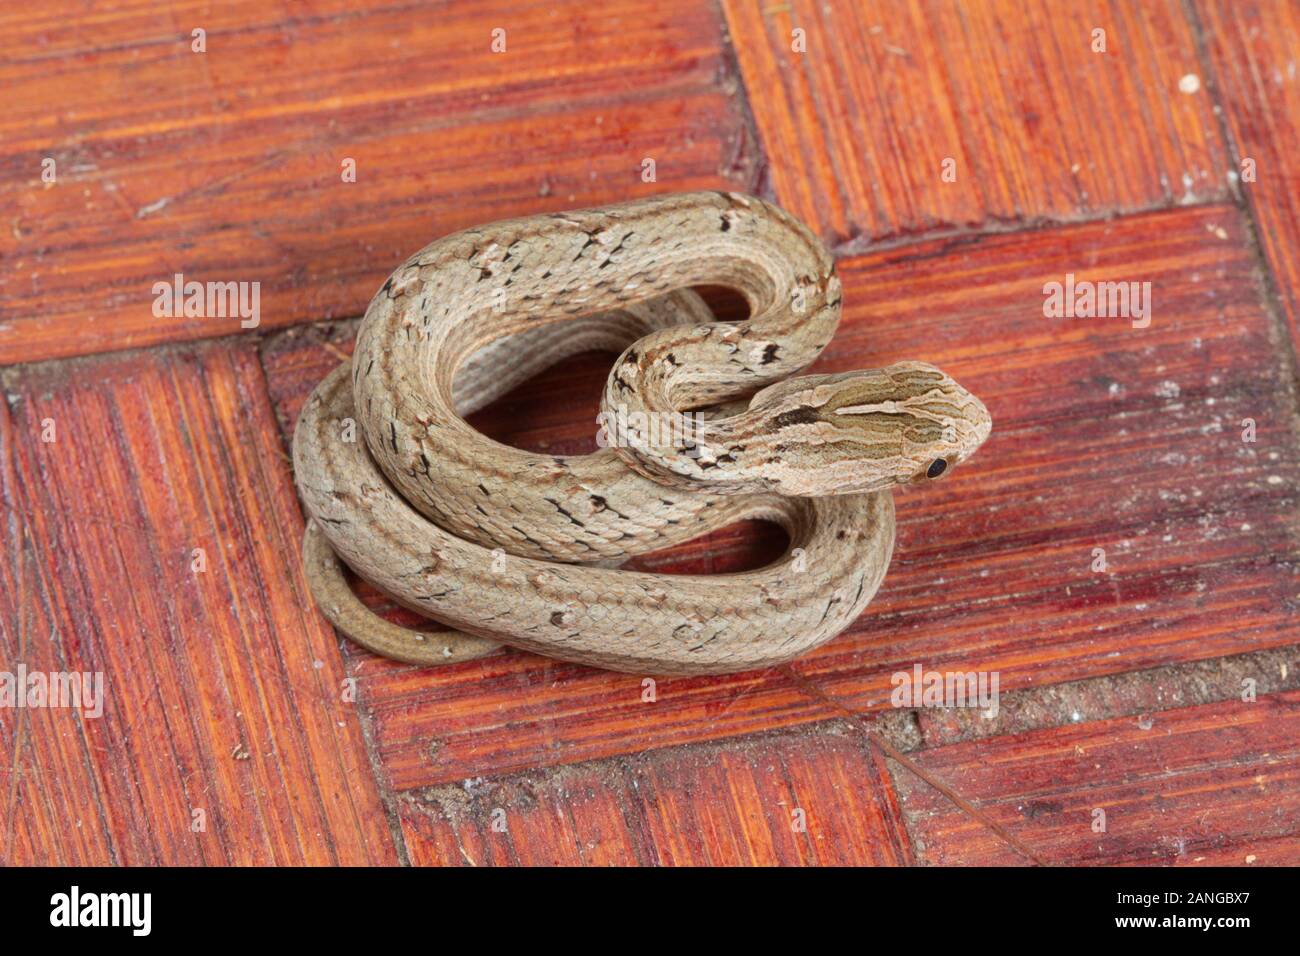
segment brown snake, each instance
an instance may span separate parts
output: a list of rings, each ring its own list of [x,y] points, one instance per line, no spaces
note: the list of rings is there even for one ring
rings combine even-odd
[[[894,536],[892,485],[933,479],[973,453],[989,434],[992,420],[979,400],[933,366],[908,361],[879,370],[788,378],[814,360],[831,338],[840,317],[840,287],[829,252],[799,221],[762,200],[732,193],[692,193],[490,224],[438,239],[399,267],[370,302],[353,358],[323,380],[301,413],[294,439],[295,480],[311,520],[303,547],[311,589],[326,617],[356,642],[399,661],[438,663],[480,656],[504,644],[561,659],[639,674],[707,674],[745,670],[789,660],[839,634],[874,596],[891,558]],[[591,349],[622,351],[607,380],[601,408],[614,446],[589,455],[557,457],[506,447],[474,431],[462,418],[565,356]],[[664,575],[618,570],[624,559],[694,538],[743,518],[766,518],[784,526],[791,543],[783,558],[758,570],[722,575]],[[457,630],[427,634],[387,624],[358,601],[338,560],[397,601]],[[690,286],[729,286],[748,300],[749,320],[719,323]]]

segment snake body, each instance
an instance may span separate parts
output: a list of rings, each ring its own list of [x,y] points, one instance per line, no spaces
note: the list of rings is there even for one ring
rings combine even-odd
[[[594,209],[502,221],[438,239],[400,266],[369,303],[352,358],[325,379],[306,404],[293,437],[296,482],[310,519],[304,548],[309,582],[322,611],[348,636],[386,656],[422,663],[467,659],[506,644],[557,658],[638,674],[702,674],[746,670],[792,659],[843,631],[872,599],[889,565],[894,541],[893,485],[933,479],[973,453],[992,428],[985,406],[943,372],[917,361],[861,372],[789,378],[819,355],[839,323],[840,287],[829,252],[799,221],[761,199],[729,193],[690,193]],[[590,348],[620,351],[601,401],[612,445],[591,455],[559,457],[527,452],[490,441],[463,418],[561,358]],[[621,570],[615,565],[632,556],[682,542],[744,518],[764,518],[783,525],[791,542],[783,558],[762,569],[727,575],[662,575]],[[343,577],[339,559],[398,602],[456,629],[427,635],[388,624],[364,608]],[[690,286],[733,287],[751,307],[744,322],[718,323]],[[671,442],[654,423],[672,422]]]

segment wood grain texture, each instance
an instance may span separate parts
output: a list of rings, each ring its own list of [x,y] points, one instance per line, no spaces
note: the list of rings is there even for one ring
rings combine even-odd
[[[361,313],[377,280],[435,235],[516,214],[589,205],[658,192],[708,187],[749,188],[754,174],[754,153],[723,47],[721,13],[711,6],[678,1],[649,12],[639,3],[484,3],[447,5],[327,2],[298,13],[248,0],[217,5],[187,0],[161,11],[146,3],[117,4],[92,20],[66,1],[0,16],[0,200],[7,210],[0,234],[0,364],[239,332],[239,320],[219,317],[154,318],[152,285],[181,272],[187,280],[261,282],[261,327]],[[206,53],[191,52],[191,29],[207,29]],[[57,184],[41,182],[42,159],[56,160]],[[645,158],[655,159],[657,182],[641,181]],[[492,30],[505,29],[505,52],[492,53]],[[356,160],[356,182],[342,182],[341,163]]]
[[[1300,865],[1295,667],[1300,461],[1291,345],[1300,339],[1296,6],[1280,0],[816,2],[427,4],[315,0],[309,5],[115,0],[90,6],[62,1],[0,11],[0,364],[236,333],[234,319],[153,319],[151,284],[180,271],[189,279],[262,282],[262,330],[291,324],[255,346],[225,342],[0,371],[0,669],[103,670],[108,694],[102,720],[53,709],[0,709],[0,863],[1015,863],[1026,859],[951,794],[1051,863]],[[817,371],[917,358],[939,363],[988,402],[996,428],[979,457],[940,483],[899,495],[900,541],[879,598],[852,630],[788,671],[658,682],[651,702],[639,680],[509,652],[435,673],[380,660],[335,637],[313,609],[297,568],[301,520],[283,454],[300,402],[352,345],[357,316],[394,264],[439,234],[491,219],[704,186],[767,192],[840,246],[846,319]],[[569,360],[472,419],[483,432],[514,445],[566,455],[592,450],[606,355]],[[989,732],[950,712],[893,710],[890,676],[916,663],[935,670],[997,670],[1009,717]],[[1153,324],[1043,318],[1042,284],[1077,278],[1152,282]],[[784,545],[779,531],[751,522],[637,562],[654,571],[722,572],[760,565]],[[950,795],[879,759],[861,729],[887,720],[913,734],[901,751]],[[1228,690],[1265,663],[1282,676],[1249,705]],[[1256,182],[1233,182],[1245,157],[1256,159]],[[193,27],[207,29],[207,54],[189,51]],[[358,160],[357,183],[340,182],[342,158]],[[808,833],[789,829],[791,807],[807,811]],[[191,573],[192,548],[205,547],[209,571]],[[339,699],[343,679],[356,679],[359,705]],[[490,53],[492,28],[506,29],[507,53]],[[1106,548],[1109,573],[1091,572],[1094,547]],[[808,53],[790,51],[793,27],[806,30]],[[58,183],[39,181],[44,158],[57,161]],[[1088,49],[1096,26],[1107,30],[1106,54]],[[191,831],[192,808],[207,809],[207,832]],[[1108,812],[1107,834],[1089,828],[1096,806]],[[656,159],[658,183],[641,182],[645,157]],[[416,621],[362,589],[374,607]]]
[[[1296,632],[1295,576],[1300,448],[1290,410],[1294,394],[1256,283],[1238,210],[1219,205],[1038,232],[923,244],[843,261],[845,320],[817,368],[826,371],[875,366],[920,355],[949,371],[986,401],[996,421],[992,439],[974,460],[945,481],[898,493],[899,541],[881,593],[853,629],[794,665],[799,672],[855,712],[888,709],[892,674],[913,668],[997,669],[1004,691],[1292,643]],[[836,715],[776,672],[659,683],[657,703],[643,704],[639,681],[508,653],[433,674],[356,656],[384,764],[401,790],[788,726]],[[500,440],[563,453],[590,450],[605,364],[592,355],[552,370],[476,416],[476,425]],[[271,390],[287,437],[303,397],[349,348],[350,325],[284,332],[263,351]],[[1044,319],[1042,286],[1072,271],[1080,278],[1152,282],[1151,327],[1136,330],[1127,319]],[[753,527],[728,531],[650,560],[653,568],[748,567],[781,546],[773,535]],[[1091,572],[1094,547],[1106,548],[1110,573]],[[1242,443],[1240,420],[1255,418],[1258,442]]]
[[[0,861],[13,864],[317,864],[397,862],[397,855],[354,705],[342,700],[344,672],[333,633],[315,617],[299,567],[300,518],[255,351],[221,345],[7,370],[0,410],[4,560],[0,562],[0,659],[3,670],[102,672],[105,700],[102,718],[67,709],[0,709]],[[192,831],[195,810],[205,811],[204,830]],[[207,569],[195,572],[195,549],[202,549]]]
[[[904,236],[940,229],[983,229],[1048,220],[1068,220],[1225,197],[1226,154],[1205,88],[1190,95],[1178,91],[1181,77],[1199,70],[1192,31],[1178,0],[1134,4],[1103,0],[1065,4],[1044,0],[1022,3],[891,0],[871,3],[800,0],[775,5],[759,0],[724,0],[729,28],[766,154],[775,199],[835,243]],[[1092,52],[1093,29],[1106,30],[1106,52]],[[942,178],[944,159],[955,160],[955,182]],[[803,31],[806,53],[794,52],[795,30]]]
[[[853,728],[834,724],[809,728],[792,735],[756,737],[726,744],[686,747],[545,772],[417,791],[401,796],[398,809],[413,863],[420,865],[466,864],[475,865],[896,865],[910,862],[911,852],[883,761]]]
[[[911,756],[920,767],[950,786],[1048,862],[1106,864],[1294,864],[1300,844],[1300,692],[1292,691],[1247,703],[1240,700],[971,742],[922,751]],[[993,865],[1019,862],[988,828],[979,825],[904,770],[895,775],[919,859],[933,865]],[[1093,831],[1096,810],[1105,811],[1105,832]]]
[[[1200,19],[1218,96],[1234,149],[1234,170],[1238,189],[1252,210],[1281,303],[1288,320],[1293,343],[1300,343],[1300,66],[1297,62],[1297,50],[1300,46],[1300,6],[1283,0],[1240,3],[1200,0],[1193,5]]]

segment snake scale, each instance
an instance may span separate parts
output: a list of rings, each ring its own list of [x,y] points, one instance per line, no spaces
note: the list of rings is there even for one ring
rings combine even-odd
[[[910,360],[881,369],[790,378],[823,351],[839,321],[841,289],[829,251],[800,222],[773,205],[746,195],[710,192],[671,195],[600,208],[502,221],[440,238],[403,263],[373,297],[359,328],[354,356],[322,381],[302,411],[294,437],[294,475],[309,517],[303,554],[313,595],[328,619],[353,640],[389,658],[428,664],[479,657],[505,644],[560,659],[643,675],[726,673],[785,662],[834,637],[860,614],[882,582],[894,543],[893,485],[932,480],[972,454],[990,433],[991,418],[981,402],[937,368]],[[619,352],[601,400],[611,446],[587,455],[559,457],[510,448],[477,433],[463,418],[564,357],[592,348]],[[791,542],[780,560],[757,570],[721,575],[660,575],[618,569],[628,557],[677,544],[747,517],[783,525]],[[351,591],[339,560],[396,601],[455,629],[427,634],[390,624],[368,610]],[[691,286],[734,288],[750,305],[746,321],[718,322]]]

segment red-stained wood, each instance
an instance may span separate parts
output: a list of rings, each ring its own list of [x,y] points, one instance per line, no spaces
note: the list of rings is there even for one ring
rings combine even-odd
[[[1292,691],[1247,702],[1239,700],[983,740],[922,751],[911,756],[923,772],[952,788],[1046,862],[1080,864],[1295,864],[1300,848],[1300,692]],[[980,865],[1023,863],[988,829],[905,770],[895,775],[918,857],[927,864]]]
[[[1248,867],[1252,866],[1291,867],[1300,866],[1300,840],[1294,833],[1279,837],[1261,838],[1253,835],[1243,842],[1219,847],[1198,847],[1194,856],[1185,854],[1166,863],[1178,867]],[[1131,861],[1121,861],[1115,865],[1134,867],[1148,867],[1152,865],[1150,860],[1136,859]]]
[[[477,780],[402,795],[397,806],[413,864],[528,865],[895,865],[911,862],[911,852],[883,760],[854,727],[821,725],[789,735],[658,751],[638,756],[489,781]]]
[[[1180,93],[1179,80],[1199,70],[1192,30],[1179,0],[1128,3],[1116,0],[949,3],[944,0],[860,2],[724,0],[728,25],[770,168],[771,185],[779,202],[820,230],[832,242],[902,236],[938,229],[985,229],[1046,219],[1066,220],[1225,197],[1226,156],[1207,91]],[[1093,52],[1093,30],[1105,30],[1105,52]],[[956,178],[943,176],[949,158]]]
[[[217,5],[189,0],[167,6],[120,4],[88,18],[80,5],[64,1],[0,14],[0,205],[0,364],[236,333],[239,318],[155,318],[153,284],[179,274],[198,282],[260,282],[260,327],[360,314],[380,278],[432,238],[483,221],[687,188],[752,189],[756,156],[725,51],[720,10],[682,0],[648,10],[638,2],[487,3],[443,5],[329,2],[298,11],[245,0]],[[193,28],[206,29],[206,53],[191,52]],[[56,161],[57,183],[42,183],[42,160]],[[356,160],[356,182],[343,182],[343,160]],[[491,51],[495,29],[505,30],[505,52]],[[654,159],[656,182],[642,181],[645,159]]]
[[[313,2],[310,6],[125,0],[89,7],[62,1],[0,13],[0,364],[237,333],[237,319],[154,319],[151,284],[167,278],[262,282],[262,328],[297,326],[254,339],[0,370],[0,669],[103,670],[109,699],[102,720],[51,709],[0,709],[0,863],[1025,863],[1296,865],[1300,860],[1295,672],[1300,461],[1292,346],[1298,331],[1295,5],[1217,0],[975,2],[582,4]],[[502,217],[708,186],[770,194],[838,246],[846,316],[819,372],[919,358],[944,366],[989,403],[996,429],[980,456],[937,483],[898,494],[899,547],[879,597],[849,632],[790,668],[719,678],[643,682],[511,651],[438,671],[390,663],[337,638],[314,610],[299,571],[300,516],[285,455],[297,408],[352,344],[354,317],[396,263],[439,234]],[[608,356],[583,355],[538,378],[472,419],[499,441],[562,455],[591,451]],[[952,712],[893,713],[890,678],[918,663],[929,670],[996,671],[1015,717],[986,733]],[[1043,317],[1044,282],[1078,279],[1152,282],[1152,324]],[[752,522],[634,562],[665,573],[718,573],[761,564],[784,546],[780,531]],[[910,731],[903,765],[885,760],[863,729],[879,716]],[[1230,689],[1261,666],[1282,670],[1254,705]],[[207,53],[189,51],[193,27],[207,30]],[[1108,810],[1108,833],[1090,831],[1096,806]],[[357,183],[340,181],[343,158],[357,159]],[[209,570],[191,573],[192,548],[205,548]],[[57,161],[58,183],[40,182],[44,158]],[[790,50],[793,28],[805,30],[807,53]],[[805,810],[807,834],[789,827],[793,808]],[[1109,571],[1093,573],[1094,548],[1105,548]],[[377,609],[417,621],[361,588]],[[1107,53],[1090,50],[1096,27],[1106,29]],[[496,27],[506,30],[507,52],[490,52]],[[1253,157],[1256,182],[1232,180]]]
[[[395,863],[398,858],[354,703],[344,700],[344,671],[334,635],[311,608],[298,557],[302,525],[255,351],[219,345],[8,370],[0,416],[0,500],[5,544],[0,569],[0,658],[7,672],[102,672],[104,699],[102,718],[55,708],[0,708],[0,862],[15,864],[292,864]],[[196,571],[196,549],[202,549],[205,569]]]
[[[923,356],[950,371],[985,399],[996,421],[992,439],[976,458],[940,482],[896,494],[900,526],[894,562],[876,601],[849,632],[794,665],[826,693],[855,712],[888,709],[892,675],[913,667],[998,670],[1003,691],[1293,643],[1298,624],[1294,592],[1300,447],[1291,416],[1293,389],[1256,281],[1238,209],[1221,206],[1192,208],[1039,232],[930,243],[844,260],[844,322],[817,368],[828,372]],[[777,672],[659,682],[656,704],[642,704],[640,681],[513,653],[434,672],[392,665],[355,654],[382,759],[400,790],[816,721],[836,715]],[[604,365],[593,355],[545,374],[474,418],[477,425],[500,440],[567,453],[591,450]],[[271,389],[287,435],[302,399],[349,348],[350,325],[287,332],[263,351]],[[1046,319],[1042,286],[1071,272],[1081,279],[1152,282],[1152,323],[1142,330],[1123,319]],[[781,545],[776,536],[737,528],[641,563],[657,569],[729,568],[756,563]],[[1255,418],[1258,442],[1242,443],[1240,420]],[[1091,571],[1096,547],[1105,548],[1109,573]]]
[[[1300,342],[1300,65],[1296,62],[1300,43],[1300,6],[1286,0],[1263,0],[1249,3],[1199,0],[1193,5],[1200,20],[1217,93],[1224,105],[1224,115],[1234,150],[1234,182],[1253,212],[1280,300],[1288,319],[1293,342]]]

